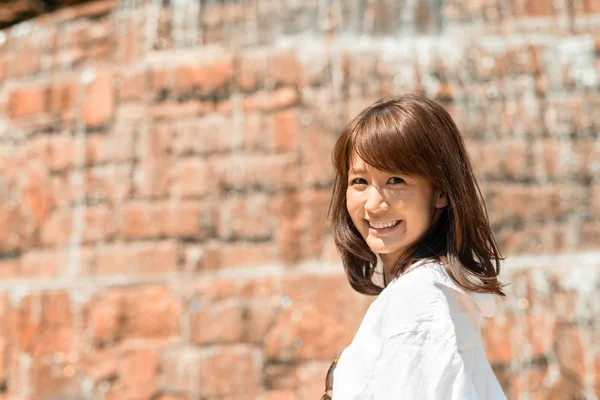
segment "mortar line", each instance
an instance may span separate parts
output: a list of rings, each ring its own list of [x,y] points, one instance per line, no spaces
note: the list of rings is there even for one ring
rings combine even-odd
[[[343,270],[341,262],[322,261],[314,260],[291,267],[280,264],[271,264],[260,266],[252,265],[233,267],[215,271],[199,273],[193,276],[182,274],[173,274],[154,277],[147,277],[120,275],[105,277],[62,277],[55,279],[5,279],[0,282],[0,292],[17,293],[25,294],[31,291],[74,290],[97,290],[105,288],[129,286],[150,285],[163,285],[167,286],[195,284],[197,282],[210,283],[222,280],[236,280],[243,281],[270,278],[290,278],[310,275],[333,276],[338,275],[343,277]],[[600,251],[581,251],[583,252],[542,255],[535,255],[509,256],[501,265],[500,278],[511,272],[531,269],[535,270],[544,269],[551,271],[562,270],[566,267],[571,269],[576,267],[593,268],[600,268]]]

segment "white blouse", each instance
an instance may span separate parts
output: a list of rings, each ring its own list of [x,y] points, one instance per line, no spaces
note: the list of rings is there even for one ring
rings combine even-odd
[[[333,400],[376,400],[393,399],[443,400],[483,399],[490,400],[507,399],[487,359],[481,336],[479,316],[492,317],[497,313],[494,295],[490,294],[468,293],[453,283],[440,263],[422,260],[412,265],[404,274],[390,282],[369,307],[351,344],[342,351],[333,375]]]

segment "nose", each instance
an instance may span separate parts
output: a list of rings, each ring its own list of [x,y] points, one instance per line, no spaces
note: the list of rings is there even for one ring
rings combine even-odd
[[[364,208],[367,212],[375,213],[382,210],[386,211],[389,207],[383,196],[378,188],[371,185],[367,190],[367,195],[366,193],[367,198],[365,203]]]

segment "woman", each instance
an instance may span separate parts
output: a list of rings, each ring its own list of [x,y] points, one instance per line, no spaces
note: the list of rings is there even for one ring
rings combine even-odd
[[[332,365],[329,381],[333,378],[333,400],[373,399],[506,399],[487,359],[482,342],[479,321],[480,314],[489,318],[496,313],[494,295],[505,296],[497,278],[502,258],[490,229],[485,204],[459,131],[449,114],[438,103],[416,95],[405,95],[379,101],[364,110],[347,126],[337,141],[332,156],[336,177],[328,211],[335,243],[340,253],[348,280],[353,289],[366,295],[378,295],[369,308],[352,342]],[[382,273],[383,289],[373,280]],[[327,390],[323,398],[330,398]]]

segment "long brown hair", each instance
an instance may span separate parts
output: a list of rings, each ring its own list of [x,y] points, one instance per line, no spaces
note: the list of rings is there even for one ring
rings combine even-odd
[[[432,259],[442,262],[451,279],[460,287],[469,292],[490,293],[505,296],[497,277],[500,271],[500,260],[503,260],[490,228],[485,203],[462,138],[452,118],[442,106],[431,100],[414,94],[407,94],[401,96],[381,99],[365,109],[346,126],[333,149],[332,160],[335,171],[335,180],[328,210],[328,215],[335,245],[340,253],[348,280],[353,289],[363,294],[376,295],[383,289],[372,281],[378,259],[352,222],[346,206],[346,192],[348,185],[348,172],[352,155],[356,154],[373,167],[384,171],[423,176],[428,178],[447,195],[448,204],[423,236],[400,256],[391,270],[391,278],[396,277],[417,260]]]

